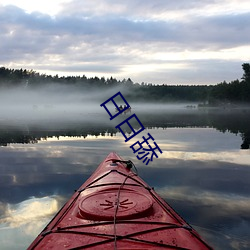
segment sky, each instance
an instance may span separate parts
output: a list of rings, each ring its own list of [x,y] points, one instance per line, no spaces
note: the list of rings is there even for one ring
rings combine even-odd
[[[243,73],[241,64],[250,62],[250,0],[244,0],[224,0],[128,0],[124,1],[110,0],[45,0],[41,1],[27,0],[0,0],[0,67],[19,69],[32,69],[40,73],[63,76],[72,76],[103,77],[107,78],[114,77],[120,80],[130,78],[135,82],[141,83],[143,82],[157,84],[216,84],[225,81],[229,82],[242,77]]]

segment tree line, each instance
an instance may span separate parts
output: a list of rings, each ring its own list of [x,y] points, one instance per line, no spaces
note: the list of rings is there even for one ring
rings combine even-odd
[[[151,83],[134,83],[130,78],[121,80],[111,77],[106,79],[103,77],[91,77],[89,78],[84,75],[80,76],[64,76],[60,77],[57,75],[54,76],[45,74],[41,74],[33,70],[19,69],[11,69],[3,67],[0,67],[0,87],[8,88],[11,87],[36,88],[53,84],[62,84],[74,87],[79,88],[83,91],[98,89],[99,91],[105,89],[111,89],[115,87],[126,89],[126,99],[129,101],[170,102],[175,101],[180,101],[201,102],[207,105],[218,105],[230,103],[250,103],[250,64],[247,63],[242,64],[243,74],[242,78],[228,82],[224,81],[215,85],[169,85],[165,84],[159,85],[154,85]]]

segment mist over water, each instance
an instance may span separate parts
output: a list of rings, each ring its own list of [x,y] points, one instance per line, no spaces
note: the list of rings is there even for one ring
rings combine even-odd
[[[53,84],[52,86],[41,87],[33,89],[27,88],[22,88],[0,89],[0,122],[3,123],[11,121],[13,125],[16,123],[21,122],[29,124],[43,122],[71,121],[75,120],[80,121],[100,122],[100,116],[106,115],[109,118],[106,110],[99,105],[108,99],[119,91],[126,97],[127,89],[121,87],[112,89],[112,91],[108,90],[104,91],[94,90],[89,91],[72,87],[70,86]],[[133,113],[140,112],[148,112],[153,110],[156,112],[185,110],[185,106],[189,104],[182,103],[178,104],[163,104],[147,103],[145,99],[145,103],[137,103],[129,102]],[[110,101],[107,106],[111,113],[115,115],[115,105]],[[122,99],[116,99],[117,105],[125,105]],[[105,122],[105,117],[101,122]]]
[[[67,119],[67,117],[78,118],[84,114],[90,113],[94,113],[100,111],[99,107],[97,105],[97,99],[93,94],[85,93],[81,93],[75,89],[70,89],[69,87],[61,86],[51,86],[53,87],[41,88],[32,90],[30,89],[5,89],[0,92],[0,106],[1,120],[5,119],[29,121],[48,119],[56,120],[57,119]]]

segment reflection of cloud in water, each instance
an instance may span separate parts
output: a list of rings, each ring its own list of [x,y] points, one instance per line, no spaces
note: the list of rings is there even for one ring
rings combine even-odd
[[[234,227],[228,228],[228,229],[226,233],[224,233],[206,228],[200,227],[195,225],[193,226],[199,233],[208,242],[213,242],[213,245],[214,249],[219,250],[230,249],[235,250],[250,249],[250,244],[249,237],[239,237],[239,232],[249,232],[250,230],[250,225],[244,222],[242,222],[237,225],[232,226]]]
[[[250,198],[248,197],[232,194],[228,194],[216,192],[202,191],[199,188],[196,192],[194,189],[187,187],[164,187],[160,188],[157,188],[157,193],[167,200],[170,196],[172,200],[173,199],[183,201],[190,203],[198,204],[202,206],[217,206],[222,209],[218,210],[216,216],[220,214],[220,215],[224,214],[227,215],[232,213],[238,216],[241,214],[249,214],[250,208]]]
[[[49,196],[41,198],[31,198],[15,205],[11,204],[4,204],[4,215],[0,219],[0,235],[1,249],[25,249],[34,239],[41,231],[62,205],[61,197],[55,196]]]
[[[37,226],[36,222],[41,222],[42,219],[49,217],[59,210],[58,200],[54,197],[44,197],[42,198],[32,198],[15,205],[10,204],[6,205],[5,216],[0,219],[0,223],[2,223],[6,226],[13,228],[18,227],[25,225],[26,230],[25,230],[27,234],[35,234],[32,228],[34,225]]]
[[[45,146],[48,146],[47,142],[54,143],[58,143],[60,145],[64,145],[66,146],[68,142],[72,146],[84,146],[80,143],[94,140],[95,146],[99,143],[105,143],[107,146],[107,140],[109,140],[109,144],[111,149],[119,147],[125,149],[132,150],[128,147],[139,140],[139,141],[143,140],[139,137],[143,135],[146,136],[148,132],[153,135],[157,143],[164,153],[158,154],[159,158],[172,159],[194,160],[207,161],[220,161],[232,163],[245,165],[249,165],[250,160],[250,156],[248,151],[236,150],[221,150],[223,141],[219,140],[214,141],[215,146],[220,148],[220,151],[214,149],[213,145],[206,145],[207,141],[203,143],[203,149],[201,146],[197,146],[195,141],[194,145],[190,144],[191,139],[189,139],[187,144],[178,140],[178,138],[171,138],[171,132],[179,133],[181,129],[170,129],[170,133],[163,134],[161,129],[160,132],[160,136],[157,135],[157,130],[147,129],[147,131],[130,140],[126,145],[124,142],[124,137],[119,133],[115,136],[112,137],[108,135],[99,137],[93,136],[89,136],[85,138],[79,138],[65,137],[61,136],[59,139],[55,138],[48,139]],[[184,133],[186,138],[193,138],[194,134],[198,131],[199,134],[202,133],[204,138],[206,133],[208,133],[208,139],[211,135],[218,137],[221,133],[213,129],[196,129],[186,129],[186,131],[180,135],[181,138]],[[58,151],[54,150],[53,154],[57,153],[60,155],[67,153],[67,148],[61,148],[63,151]],[[235,141],[236,137],[230,134],[229,133],[227,136],[229,146],[230,144],[230,138]],[[204,147],[208,147],[205,152]],[[160,141],[163,140],[163,143]]]
[[[161,196],[175,208],[177,212],[180,212],[183,217],[194,226],[207,242],[212,242],[215,249],[250,249],[250,213],[249,215],[250,207],[250,198],[243,196],[231,194],[227,194],[218,192],[212,192],[193,189],[189,187],[163,187],[156,190]],[[206,225],[206,228],[199,226],[201,225]]]
[[[249,152],[247,151],[238,150],[234,151],[230,151],[210,152],[193,152],[173,151],[168,151],[162,152],[164,153],[160,155],[161,158],[170,159],[178,159],[189,160],[210,161],[218,161],[231,163],[245,165],[249,166],[250,158]]]

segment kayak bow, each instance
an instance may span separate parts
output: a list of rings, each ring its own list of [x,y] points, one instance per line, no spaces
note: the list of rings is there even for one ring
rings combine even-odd
[[[71,198],[37,237],[28,249],[116,249],[130,250],[135,249],[190,249],[194,250],[203,249],[212,249],[189,224],[174,211],[172,207],[168,204],[131,169],[133,165],[131,161],[125,161],[115,153],[110,153],[91,176],[74,194]]]

